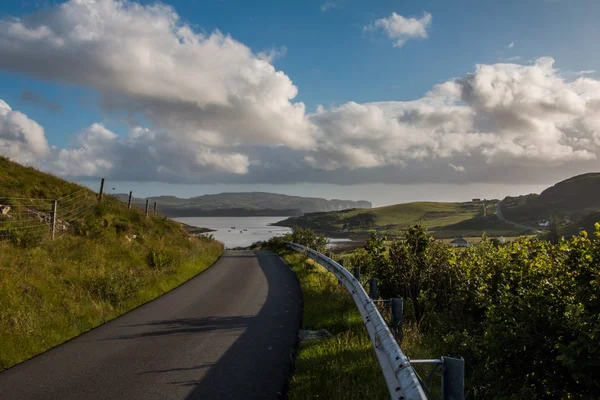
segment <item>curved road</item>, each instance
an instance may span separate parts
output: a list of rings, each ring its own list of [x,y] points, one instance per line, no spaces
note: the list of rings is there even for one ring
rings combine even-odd
[[[501,202],[498,202],[497,205],[496,210],[496,214],[499,219],[505,222],[522,229],[530,230],[536,233],[544,233],[541,230],[524,225],[519,224],[508,220],[504,218],[501,208]]]
[[[0,399],[16,399],[275,399],[281,396],[291,369],[291,355],[294,350],[301,316],[301,292],[294,273],[275,254],[264,251],[227,251],[213,266],[178,288],[143,306],[45,353],[0,373]]]

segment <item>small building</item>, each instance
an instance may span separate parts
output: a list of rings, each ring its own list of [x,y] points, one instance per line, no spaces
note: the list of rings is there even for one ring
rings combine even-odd
[[[474,198],[473,197],[472,202],[476,203],[481,202],[481,199],[479,198]]]
[[[503,243],[502,244],[506,242],[506,239],[502,236],[500,236],[499,239],[499,243]]]
[[[540,220],[538,224],[540,228],[541,227],[549,227],[550,225],[550,221],[545,219],[541,220]]]
[[[470,247],[471,245],[472,244],[462,237],[459,237],[454,239],[448,244],[452,247],[458,248],[459,247]]]

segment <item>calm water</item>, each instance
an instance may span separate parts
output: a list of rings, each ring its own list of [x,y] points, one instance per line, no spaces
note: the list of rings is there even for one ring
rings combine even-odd
[[[275,236],[280,236],[292,231],[286,227],[270,226],[268,225],[285,219],[288,217],[182,217],[173,219],[192,226],[212,229],[216,232],[211,232],[217,240],[223,242],[226,248],[243,247],[248,246],[255,242],[267,240]]]

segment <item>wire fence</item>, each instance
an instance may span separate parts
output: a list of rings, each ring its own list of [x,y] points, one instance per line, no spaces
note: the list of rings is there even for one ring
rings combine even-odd
[[[87,188],[84,188],[55,199],[19,197],[0,197],[0,240],[11,240],[19,243],[34,240],[53,239],[74,231],[79,224],[92,214],[96,205],[107,197],[118,197],[104,194],[105,179],[102,179],[99,194]],[[157,203],[146,201],[145,209],[137,207],[132,204],[132,192],[129,193],[128,209],[133,210],[147,216],[151,214],[157,214]]]
[[[28,198],[16,197],[0,197],[0,240],[7,239],[12,239],[20,241],[24,235],[35,238],[42,238],[51,234],[50,229],[52,207],[53,201],[49,199]]]

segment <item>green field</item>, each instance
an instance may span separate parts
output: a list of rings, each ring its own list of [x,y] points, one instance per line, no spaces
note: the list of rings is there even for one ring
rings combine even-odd
[[[406,227],[420,222],[427,226],[430,232],[439,238],[447,238],[459,236],[481,236],[484,232],[489,236],[518,236],[524,232],[513,226],[500,220],[495,216],[497,200],[486,201],[486,214],[484,217],[484,206],[482,202],[447,203],[439,202],[414,202],[370,209],[358,209],[333,212],[306,214],[300,217],[292,217],[276,224],[290,227],[297,226],[312,229],[318,232],[340,235],[347,229],[349,235],[363,235],[376,232],[390,236],[396,236],[401,235]]]

